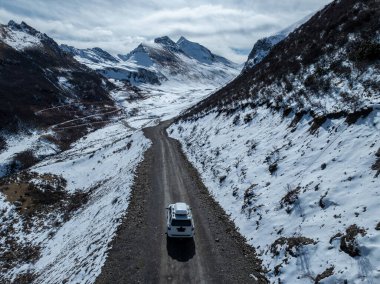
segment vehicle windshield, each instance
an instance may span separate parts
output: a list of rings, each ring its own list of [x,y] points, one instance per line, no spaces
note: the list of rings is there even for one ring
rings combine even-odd
[[[191,220],[181,220],[173,219],[171,223],[172,226],[191,226]]]

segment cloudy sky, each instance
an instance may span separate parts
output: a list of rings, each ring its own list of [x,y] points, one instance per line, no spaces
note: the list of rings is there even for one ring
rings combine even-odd
[[[5,24],[12,19],[18,22],[24,21],[35,28],[49,35],[59,43],[64,43],[81,48],[93,47],[98,46],[114,54],[120,53],[125,54],[142,42],[152,41],[156,37],[167,35],[176,41],[182,35],[190,40],[201,43],[215,53],[219,54],[239,63],[243,62],[257,39],[273,34],[321,8],[332,0],[211,0],[207,1],[195,0],[155,0],[151,1],[133,0],[124,1],[120,0],[67,0],[63,1],[53,0],[0,0],[0,23]]]

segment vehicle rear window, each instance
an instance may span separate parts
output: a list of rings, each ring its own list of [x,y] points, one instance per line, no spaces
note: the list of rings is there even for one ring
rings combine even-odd
[[[173,219],[171,223],[172,226],[191,226],[191,221],[189,220],[179,220]]]

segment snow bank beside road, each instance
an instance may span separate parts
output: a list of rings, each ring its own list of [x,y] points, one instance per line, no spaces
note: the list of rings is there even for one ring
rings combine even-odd
[[[272,283],[279,279],[285,283],[311,283],[322,278],[329,283],[348,281],[348,283],[374,283],[380,281],[380,239],[379,235],[380,219],[380,178],[375,176],[376,171],[371,168],[377,159],[376,154],[380,146],[380,113],[377,108],[367,118],[358,120],[355,124],[347,125],[343,119],[328,120],[313,134],[309,132],[311,117],[304,115],[295,127],[289,127],[295,115],[283,117],[282,113],[262,107],[254,110],[248,109],[229,116],[212,113],[196,120],[179,123],[168,128],[170,135],[180,141],[187,156],[200,173],[205,184],[215,198],[232,218],[242,233],[256,250],[268,271],[267,275]]]
[[[59,283],[66,279],[71,283],[93,283],[100,272],[102,266],[105,262],[108,244],[112,239],[120,222],[128,207],[128,200],[134,176],[134,171],[137,165],[142,159],[145,151],[151,143],[143,136],[142,131],[132,132],[120,124],[114,124],[94,132],[83,138],[70,150],[52,160],[39,165],[35,169],[39,172],[50,172],[61,175],[68,181],[68,191],[80,190],[85,191],[91,191],[90,200],[75,216],[61,227],[51,239],[46,241],[41,257],[36,264],[36,270],[39,274],[37,283]]]
[[[7,222],[14,222],[7,227],[14,230],[13,235],[19,247],[34,248],[39,251],[36,263],[29,262],[23,262],[1,275],[0,280],[8,280],[13,281],[21,275],[35,275],[34,283],[85,283],[93,283],[99,274],[105,261],[109,244],[116,232],[118,226],[128,207],[128,201],[134,177],[134,172],[137,165],[143,158],[143,154],[150,144],[141,131],[132,131],[119,122],[109,125],[91,133],[77,141],[71,149],[40,162],[28,171],[40,176],[46,174],[52,177],[59,176],[65,180],[65,193],[73,197],[75,193],[85,194],[86,198],[83,205],[79,206],[74,213],[66,216],[53,208],[47,215],[38,215],[30,228],[25,229],[26,220],[23,213],[14,209],[14,205],[0,195],[0,209],[4,209],[7,214]],[[39,183],[38,177],[30,182]],[[0,239],[0,247],[4,241]]]

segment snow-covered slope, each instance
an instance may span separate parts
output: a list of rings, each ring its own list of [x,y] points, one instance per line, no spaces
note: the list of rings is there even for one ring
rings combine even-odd
[[[343,0],[332,2],[274,47],[264,59],[223,88],[187,111],[168,131],[172,137],[179,139],[187,156],[198,170],[210,191],[231,217],[263,260],[263,264],[268,270],[267,275],[272,283],[376,283],[380,281],[380,217],[380,96],[380,42],[378,37],[380,8],[376,0],[366,1]]]
[[[75,56],[79,56],[80,58],[87,59],[95,63],[98,63],[103,61],[118,62],[118,60],[110,54],[107,52],[98,47],[86,49],[78,49],[61,43],[60,48],[65,52],[70,53]]]
[[[127,81],[133,85],[139,86],[143,84],[158,85],[163,84],[168,81],[186,84],[189,82],[197,82],[200,84],[212,86],[219,86],[229,81],[238,75],[239,71],[239,66],[224,58],[216,55],[203,46],[197,43],[191,42],[182,37],[176,43],[166,36],[162,37],[156,38],[153,43],[147,43],[141,44],[129,53],[125,55],[118,54],[118,57],[114,57],[99,49],[88,49],[82,50],[62,45],[60,46],[64,51],[72,54],[78,61],[99,72],[110,79]]]
[[[0,197],[1,225],[0,250],[2,254],[0,261],[1,270],[0,283],[82,283],[94,283],[106,258],[108,247],[122,218],[126,211],[135,168],[141,159],[150,142],[146,140],[141,131],[135,131],[124,125],[124,120],[110,125],[89,134],[78,141],[73,148],[47,159],[27,170],[0,180]],[[17,193],[13,196],[13,190]]]
[[[284,117],[281,113],[266,107],[248,108],[233,115],[212,113],[193,121],[185,121],[171,127],[169,134],[180,141],[187,156],[200,173],[206,186],[235,222],[250,244],[255,247],[268,272],[267,276],[274,282],[280,279],[284,283],[313,283],[318,276],[332,268],[332,275],[325,283],[343,283],[345,279],[350,283],[376,283],[380,281],[380,231],[380,181],[372,167],[376,162],[376,154],[380,149],[380,106],[366,118],[358,120],[356,124],[348,125],[343,118],[327,120],[314,135],[309,132],[312,116],[304,115],[298,124],[294,125],[295,113]]]
[[[208,64],[219,63],[229,66],[227,65],[232,66],[236,68],[236,65],[230,61],[220,56],[213,54],[210,50],[203,46],[197,43],[189,41],[189,40],[182,36],[177,42],[177,44],[180,50],[189,57],[195,59],[200,62]]]

